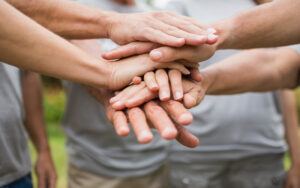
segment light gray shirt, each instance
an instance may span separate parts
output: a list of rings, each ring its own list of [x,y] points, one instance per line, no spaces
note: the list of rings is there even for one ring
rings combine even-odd
[[[269,92],[267,93],[249,93],[227,96],[206,96],[201,104],[191,110],[194,116],[194,120],[191,126],[186,127],[200,139],[200,145],[193,149],[186,148],[175,142],[172,143],[170,155],[170,160],[178,162],[188,162],[226,160],[233,160],[251,156],[267,154],[268,153],[283,153],[286,149],[286,145],[284,139],[284,129],[281,115],[276,93]],[[223,19],[255,6],[254,0],[228,0],[224,1],[220,0],[212,0],[208,1],[204,0],[173,0],[169,5],[169,9],[194,18],[200,20],[205,23],[208,23]],[[210,60],[200,64],[202,68],[225,58],[238,52],[235,50],[218,51]]]
[[[6,185],[30,173],[31,169],[31,163],[30,156],[29,152],[27,135],[23,125],[23,105],[21,91],[20,72],[17,68],[0,62],[0,186]]]
[[[167,156],[167,152],[166,147],[168,143],[160,138],[156,130],[154,133],[154,138],[152,142],[148,144],[142,144],[138,143],[132,129],[130,134],[126,137],[121,137],[116,134],[113,125],[107,120],[103,106],[101,105],[84,90],[80,84],[70,82],[66,85],[67,101],[67,105],[63,123],[64,130],[67,135],[67,151],[71,163],[77,167],[86,171],[105,176],[114,177],[124,177],[124,178],[140,176],[150,173],[159,168],[164,162]],[[97,7],[118,11],[134,12],[145,10],[139,6],[128,8],[117,5],[106,0],[84,0],[80,2]],[[105,40],[101,40],[102,47],[107,50],[115,46],[111,41]]]

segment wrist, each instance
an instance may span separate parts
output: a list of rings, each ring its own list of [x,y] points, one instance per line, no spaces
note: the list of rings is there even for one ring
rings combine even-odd
[[[213,86],[216,79],[216,70],[210,70],[208,67],[207,69],[203,69],[203,71],[201,71],[202,78],[203,80],[199,83],[203,86],[202,87],[206,88],[206,94],[212,94],[213,92]]]
[[[101,13],[99,15],[99,20],[98,18],[99,24],[101,29],[105,29],[104,30],[103,38],[110,38],[111,34],[111,32],[113,25],[115,25],[118,20],[119,16],[120,18],[120,13],[115,12],[111,11],[101,11]]]
[[[233,32],[231,31],[234,31],[236,20],[235,18],[231,18],[229,19],[223,20],[212,24],[211,27],[216,29],[218,37],[218,40],[215,45],[216,45],[216,50],[225,49],[229,49],[233,48],[232,45],[234,37],[233,36]]]

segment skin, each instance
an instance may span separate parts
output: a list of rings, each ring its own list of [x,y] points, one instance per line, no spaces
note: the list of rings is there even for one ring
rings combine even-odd
[[[125,109],[123,111],[114,109],[109,101],[114,92],[110,90],[92,87],[84,85],[84,87],[87,91],[92,96],[105,107],[108,120],[112,123],[115,128],[117,135],[124,136],[128,135],[130,130],[128,124],[130,122],[137,138],[140,143],[148,143],[152,141],[153,136],[151,128],[157,129],[161,137],[167,140],[177,139],[182,144],[188,147],[196,147],[200,141],[196,137],[187,131],[182,125],[186,125],[192,122],[193,118],[190,112],[180,103],[176,101],[170,101],[166,102],[160,101],[149,101],[143,106]],[[102,47],[94,40],[84,41],[71,41],[75,44],[93,56],[98,57]],[[146,87],[146,84],[142,81],[141,85]],[[134,87],[140,87],[137,85],[131,85]],[[138,90],[133,89],[133,93]]]
[[[211,54],[211,50],[228,49],[245,49],[254,48],[271,47],[287,45],[300,43],[300,27],[298,23],[300,15],[299,8],[300,10],[300,2],[297,0],[280,0],[258,6],[247,11],[238,14],[230,18],[213,23],[211,23],[209,27],[216,29],[212,31],[212,38],[218,38],[217,42],[213,49],[209,48],[204,53]],[[150,53],[152,60],[159,62],[166,62],[169,56],[165,54],[162,49],[157,49],[158,44],[136,43],[126,45],[121,48],[105,54],[103,56],[104,58],[109,59],[116,57],[125,57],[133,54]]]
[[[54,0],[50,1],[44,0],[27,0],[25,1],[11,0],[6,1],[42,25],[54,32],[66,38],[71,39],[109,38],[118,44],[126,44],[135,41],[149,41],[170,46],[178,47],[185,44],[198,45],[206,43],[207,39],[206,31],[204,31],[205,25],[201,24],[190,18],[185,17],[169,12],[154,12],[131,14],[122,14],[110,11],[106,11],[99,9],[86,6],[70,1],[64,0]],[[134,1],[125,1],[115,0],[116,3],[131,5],[133,5]]]
[[[186,124],[192,122],[192,117],[190,113],[178,102],[174,101],[165,102],[155,101],[151,101],[147,102],[144,106],[131,108],[127,109],[123,111],[115,110],[108,101],[114,95],[111,91],[103,89],[97,89],[90,87],[84,87],[90,94],[92,96],[105,107],[106,114],[108,119],[113,125],[118,135],[123,136],[128,135],[130,131],[129,127],[128,122],[131,123],[132,127],[139,142],[144,144],[148,143],[152,141],[153,135],[150,128],[156,128],[158,131],[161,137],[167,140],[175,139],[184,146],[193,148],[199,144],[199,140],[193,135],[184,128],[181,124]],[[174,121],[169,117],[172,117],[176,120]],[[163,124],[160,122],[164,122]]]
[[[132,57],[128,59],[121,60],[117,62],[107,62],[91,56],[63,39],[45,29],[4,2],[0,1],[0,15],[0,25],[6,25],[0,32],[0,49],[1,53],[0,60],[7,63],[23,68],[23,69],[38,72],[58,78],[79,82],[97,87],[102,87],[112,89],[119,89],[129,84],[134,76],[141,75],[151,70],[158,68],[173,68],[181,70],[185,74],[189,73],[182,65],[178,63],[160,64],[152,61],[145,55]]]
[[[264,49],[248,50],[232,56],[201,70],[202,82],[193,82],[194,86],[199,88],[195,98],[201,100],[205,94],[233,94],[251,91],[257,92],[261,92],[285,88],[293,88],[297,86],[299,78],[300,55],[295,51],[289,48],[277,48],[275,49]],[[116,109],[121,109],[124,107],[132,107],[142,104],[148,100],[151,100],[157,97],[157,92],[145,92],[135,92],[135,96],[127,97],[131,93],[129,89],[126,89],[117,95],[118,100],[110,101]],[[197,105],[199,100],[195,100],[194,105]],[[121,107],[115,104],[126,104]],[[184,91],[186,83],[182,83]],[[130,101],[126,99],[130,97]],[[184,101],[186,100],[184,95]]]
[[[285,188],[299,188],[300,186],[300,147],[298,131],[298,123],[297,110],[295,96],[293,91],[291,90],[281,90],[280,93],[280,103],[283,115],[283,118],[285,127],[286,139],[289,147],[289,151],[291,156],[291,167],[287,174],[287,176],[285,184]]]
[[[38,74],[29,71],[25,71],[23,79],[23,87],[22,91],[23,95],[25,112],[26,116],[24,122],[25,127],[32,141],[37,152],[37,160],[35,166],[35,171],[37,176],[38,184],[38,188],[55,188],[57,177],[50,150],[47,135],[46,133],[42,102],[41,84],[40,79]]]

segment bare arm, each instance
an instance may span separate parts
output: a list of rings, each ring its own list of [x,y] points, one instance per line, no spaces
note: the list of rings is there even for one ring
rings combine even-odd
[[[52,159],[45,128],[45,124],[43,111],[42,100],[42,91],[39,75],[33,72],[25,71],[23,79],[23,95],[25,112],[26,116],[24,122],[27,131],[33,143],[38,155],[38,158],[36,164],[36,170],[38,181],[39,188],[45,188],[47,187],[54,188],[56,183],[56,174]]]
[[[258,6],[245,12],[243,12],[231,18],[211,24],[219,31],[218,49],[243,49],[263,47],[268,47],[279,46],[300,43],[300,27],[299,23],[300,13],[300,0],[279,0],[273,2]]]
[[[208,67],[202,70],[203,78],[202,86],[207,87],[207,94],[230,94],[251,91],[266,91],[284,88],[293,88],[297,86],[299,78],[300,56],[294,50],[287,48],[279,48],[275,49],[261,49],[249,50],[230,57],[218,63]]]
[[[291,169],[289,170],[287,179],[286,183],[286,187],[296,187],[300,186],[300,147],[298,129],[298,121],[296,103],[294,92],[291,90],[281,90],[280,93],[280,102],[283,115],[284,124],[285,128],[286,140],[288,144],[292,163],[291,165]]]
[[[181,46],[185,44],[198,45],[208,42],[210,42],[207,38],[206,34],[203,30],[205,26],[189,18],[185,18],[170,12],[152,12],[132,14],[122,14],[111,11],[105,11],[100,9],[82,5],[69,0],[21,0],[5,0],[22,12],[35,20],[42,25],[62,36],[69,39],[111,38],[114,41],[119,44],[124,44],[135,41],[150,41],[171,46]]]

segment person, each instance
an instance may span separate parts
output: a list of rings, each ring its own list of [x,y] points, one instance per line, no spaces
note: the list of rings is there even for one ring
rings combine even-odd
[[[286,186],[298,187],[300,182],[298,182],[300,169],[299,162],[300,147],[298,133],[298,123],[295,100],[294,96],[292,91],[277,91],[279,92],[257,93],[247,93],[239,95],[225,96],[207,96],[200,105],[192,109],[194,120],[187,129],[200,139],[200,143],[196,148],[190,149],[173,142],[170,148],[169,159],[169,185],[174,188],[193,187],[229,187],[233,188],[256,187],[284,187],[286,178],[283,164],[284,154],[287,148],[284,139],[284,128],[286,131],[286,140],[288,141],[292,159],[291,168],[287,177]],[[189,1],[171,1],[168,6],[168,9],[203,21],[210,22],[228,17],[237,13],[255,6],[255,2],[251,0],[237,1],[208,1],[191,0]],[[217,51],[213,57],[201,64],[201,67],[206,67],[213,63],[239,52],[236,51]],[[262,62],[264,58],[263,52],[258,60]],[[220,7],[213,9],[210,7]],[[197,11],[193,10],[197,7]]]
[[[167,134],[174,134],[173,130],[165,129],[151,132],[148,130],[140,133],[138,132],[145,123],[140,120],[143,115],[135,109],[126,110],[133,128],[134,132],[127,127],[118,129],[115,125],[118,134],[115,133],[114,127],[107,118],[109,99],[110,95],[106,92],[102,90],[95,91],[95,88],[88,88],[80,84],[72,82],[64,82],[65,89],[67,97],[67,105],[62,124],[67,137],[67,149],[69,161],[68,174],[68,187],[76,188],[77,187],[99,187],[100,185],[104,187],[140,187],[144,186],[149,187],[166,187],[167,182],[165,161],[167,157],[167,150],[168,142],[161,138],[171,139]],[[101,7],[107,10],[112,10],[120,12],[142,12],[152,10],[143,3],[132,1],[103,0],[97,1],[93,0],[87,1],[85,0],[77,2],[97,7]],[[98,42],[86,41],[71,41],[77,45],[83,47],[92,54],[99,57],[99,52],[108,50],[112,48],[116,45],[110,40],[100,40],[101,49]],[[164,121],[164,111],[154,102],[145,105],[144,111],[148,119],[156,125],[168,124],[172,120]],[[192,116],[186,111],[180,111],[179,102],[176,107],[172,110],[178,112],[178,116],[186,115],[190,117],[190,122]],[[163,105],[169,109],[167,104]],[[127,136],[123,138],[118,135]],[[150,109],[155,107],[155,111]],[[139,142],[144,143],[149,144],[140,144]],[[129,3],[137,3],[132,5]]]
[[[42,101],[40,90],[40,84],[39,77],[36,73],[24,71],[22,75],[20,70],[12,66],[0,62],[0,97],[0,102],[1,106],[0,111],[0,148],[1,152],[0,159],[0,188],[15,188],[20,187],[25,188],[29,188],[33,187],[31,177],[31,171],[32,167],[29,150],[26,129],[37,152],[37,159],[35,168],[38,182],[38,188],[44,188],[49,187],[54,188],[56,181],[56,172],[52,160],[45,129],[45,123],[43,118]]]
[[[38,21],[45,24],[51,29],[65,37],[79,39],[84,37],[88,38],[97,37],[109,37],[122,44],[137,40],[147,40],[159,42],[159,39],[164,41],[160,43],[176,46],[180,46],[186,43],[185,38],[189,44],[201,44],[207,41],[205,36],[200,36],[201,29],[193,20],[189,21],[191,27],[185,32],[175,25],[174,21],[182,22],[185,18],[164,13],[165,17],[162,18],[156,15],[162,13],[153,13],[143,14],[136,19],[135,15],[122,15],[111,12],[107,12],[79,5],[73,2],[56,0],[51,2],[45,1],[28,2],[8,1],[12,4],[32,16]],[[108,83],[103,85],[106,79],[118,79],[123,80],[123,78],[111,78],[112,72],[115,72],[113,67],[120,65],[120,69],[122,68],[121,63],[112,67],[104,64],[82,52],[64,40],[50,32],[32,20],[4,1],[0,1],[1,18],[0,23],[5,29],[1,30],[0,36],[1,38],[0,48],[1,52],[0,60],[7,63],[26,69],[38,72],[63,79],[68,79],[96,86],[109,88]],[[145,70],[137,72],[131,71],[135,74],[143,74]],[[137,32],[131,32],[129,28],[135,29],[137,27]],[[54,15],[65,18],[63,19],[56,19]],[[69,11],[64,7],[67,7],[74,11]],[[82,10],[88,13],[82,15]],[[148,32],[141,31],[143,28]],[[112,84],[112,89],[116,89]],[[123,69],[122,72],[128,72]],[[168,31],[172,28],[172,32]],[[136,67],[124,66],[132,68]],[[117,73],[114,77],[118,77]]]

